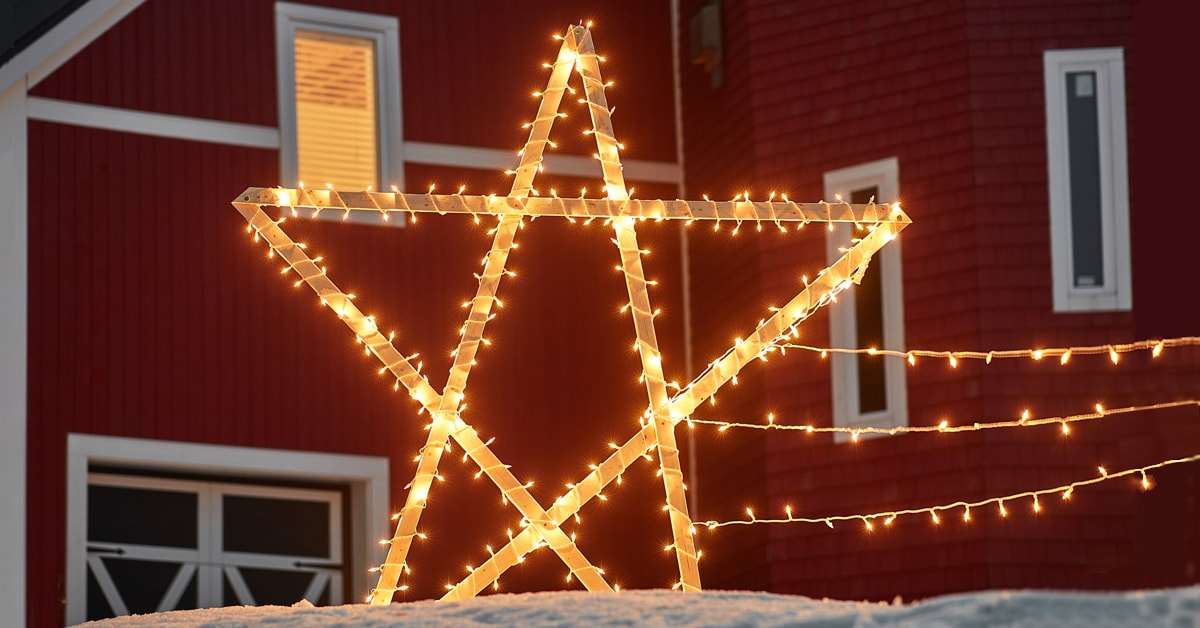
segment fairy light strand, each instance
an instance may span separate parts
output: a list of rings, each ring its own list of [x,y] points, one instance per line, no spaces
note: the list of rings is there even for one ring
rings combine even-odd
[[[1128,412],[1195,404],[1196,400],[1108,410],[1062,417],[904,428],[819,428],[781,424],[771,416],[767,425],[691,419],[693,411],[728,383],[750,362],[790,348],[827,353],[865,353],[914,359],[934,356],[955,363],[960,359],[1057,358],[1064,364],[1074,355],[1107,354],[1115,364],[1126,351],[1150,350],[1155,358],[1167,347],[1200,344],[1196,337],[1097,346],[984,352],[818,348],[785,342],[798,336],[797,325],[859,280],[871,256],[911,222],[897,204],[795,203],[785,197],[753,202],[745,192],[730,201],[647,201],[630,199],[620,172],[619,148],[611,121],[590,32],[581,26],[569,29],[545,91],[536,94],[542,101],[514,175],[513,191],[506,197],[453,194],[401,194],[393,185],[392,192],[340,192],[333,189],[248,188],[234,203],[246,218],[256,239],[266,238],[271,254],[277,255],[313,289],[321,301],[351,327],[368,356],[374,354],[421,405],[431,416],[430,433],[394,537],[381,543],[389,546],[389,558],[377,567],[381,580],[369,599],[378,604],[409,587],[384,576],[411,572],[405,556],[413,537],[424,538],[415,525],[437,472],[437,461],[456,440],[479,469],[523,515],[518,530],[498,552],[487,547],[489,558],[456,585],[447,585],[446,599],[468,598],[497,583],[501,573],[539,547],[551,547],[569,567],[568,582],[577,577],[590,589],[610,589],[601,570],[586,560],[561,526],[613,482],[638,459],[658,450],[658,472],[664,479],[674,542],[666,547],[679,557],[681,575],[677,588],[699,589],[693,523],[688,517],[672,430],[680,422],[747,428],[898,433],[928,431],[952,432],[1059,423],[1066,433],[1068,423]],[[635,323],[636,343],[650,402],[639,431],[574,484],[547,509],[543,509],[489,447],[462,418],[466,380],[491,313],[498,279],[509,274],[504,263],[524,216],[559,216],[570,220],[603,218],[615,228]],[[772,222],[783,232],[785,224],[852,222],[868,233],[842,249],[843,257],[822,271],[782,308],[774,308],[747,339],[739,340],[688,384],[667,397],[648,295],[633,224],[646,219],[710,220],[718,230],[722,220],[734,222],[735,235],[743,222]],[[497,216],[496,242],[483,263],[479,290],[463,327],[446,388],[439,395],[411,362],[416,357],[400,354],[375,326],[375,318],[364,314],[328,279],[320,258],[310,258],[263,211],[269,205],[299,216],[299,210],[351,212],[368,211],[386,220],[392,212],[458,214]],[[565,199],[553,191],[541,198],[531,181],[542,168],[542,151],[556,145],[548,138],[551,125],[565,115],[557,110],[564,92],[576,93],[566,82],[572,70],[580,72],[592,125],[605,182],[605,199]],[[1100,468],[1102,477],[991,499],[864,515],[803,518],[761,519],[748,510],[749,521],[705,522],[709,527],[751,523],[792,522],[826,523],[858,518],[870,529],[874,520],[924,513],[939,523],[938,512],[963,507],[963,521],[970,520],[970,508],[994,503],[1005,513],[1004,502],[1053,494],[1068,496],[1075,488],[1139,473],[1145,489],[1149,469],[1200,459],[1200,455],[1112,473]]]
[[[1141,476],[1139,484],[1142,491],[1153,487],[1146,472],[1164,467],[1200,461],[1200,453],[1190,456],[1165,460],[1157,463],[1114,472],[1098,466],[1099,476],[1049,488],[1020,492],[973,501],[964,501],[907,509],[882,511],[863,514],[838,515],[823,517],[797,517],[792,515],[790,507],[785,508],[785,518],[770,518],[752,517],[722,521],[709,520],[699,524],[711,530],[725,526],[790,523],[824,524],[831,528],[838,522],[857,521],[869,529],[874,529],[876,522],[882,521],[885,526],[891,525],[899,516],[922,515],[936,518],[937,513],[963,508],[965,522],[970,520],[970,510],[996,504],[1000,516],[1007,516],[1009,511],[1005,504],[1024,499],[1031,500],[1031,508],[1038,512],[1042,509],[1039,497],[1058,495],[1063,499],[1070,499],[1075,489],[1132,476]]]
[[[1142,340],[1137,342],[1100,345],[987,351],[967,350],[939,350],[911,349],[906,351],[871,348],[844,348],[822,347],[792,343],[779,343],[775,346],[784,349],[794,349],[819,353],[823,356],[830,353],[898,357],[914,362],[917,357],[957,361],[965,359],[983,360],[987,364],[996,359],[1031,359],[1036,361],[1046,359],[1056,359],[1064,365],[1074,356],[1087,355],[1107,355],[1111,361],[1118,364],[1120,354],[1137,351],[1150,351],[1153,357],[1159,357],[1166,348],[1200,346],[1200,337],[1189,336],[1176,338]]]
[[[699,201],[619,198],[614,196],[602,199],[576,198],[553,196],[518,199],[504,196],[476,196],[457,194],[408,194],[397,192],[352,192],[323,189],[301,189],[250,187],[240,196],[239,201],[283,208],[293,211],[301,209],[315,213],[325,209],[354,213],[364,212],[384,216],[393,213],[419,214],[428,213],[499,217],[515,215],[530,217],[551,216],[585,220],[608,219],[626,216],[638,219],[701,221],[734,221],[786,223],[833,222],[864,224],[907,222],[893,213],[896,204],[809,203],[774,200],[765,201],[735,200],[726,201],[706,200]]]
[[[1070,415],[1032,418],[1026,415],[1019,419],[951,425],[948,421],[930,426],[898,426],[889,428],[868,426],[857,427],[804,425],[780,423],[777,416],[771,415],[766,423],[735,422],[710,419],[689,418],[686,422],[690,425],[707,425],[717,427],[720,432],[735,428],[763,430],[798,431],[810,433],[841,433],[854,435],[873,434],[893,435],[911,433],[955,433],[1007,428],[1030,427],[1045,425],[1061,425],[1098,419],[1108,416],[1143,412],[1183,406],[1200,406],[1200,399],[1190,399],[1145,405],[1107,408],[1097,404],[1093,412]]]
[[[658,454],[676,557],[680,575],[679,586],[685,590],[697,591],[701,589],[697,552],[691,532],[692,520],[688,512],[679,452],[670,413],[666,409],[668,395],[654,323],[654,311],[650,303],[648,285],[641,262],[643,252],[638,243],[635,227],[635,218],[622,216],[612,220],[634,322],[634,326],[649,404],[652,409],[653,442]],[[619,144],[612,129],[611,110],[608,106],[599,67],[599,59],[595,52],[590,32],[585,29],[570,29],[566,46],[573,38],[577,59],[576,68],[584,84],[586,103],[589,109],[608,198],[627,201],[628,197],[619,156]]]
[[[733,201],[634,201],[624,188],[617,142],[611,128],[611,111],[603,99],[603,87],[589,31],[583,26],[570,28],[556,62],[549,64],[552,75],[516,170],[513,191],[506,197],[435,194],[432,186],[426,194],[336,191],[331,185],[323,189],[249,188],[233,203],[248,221],[255,239],[266,238],[271,251],[289,264],[283,272],[295,272],[317,292],[318,298],[353,329],[369,357],[373,353],[408,391],[431,417],[428,437],[393,537],[382,542],[389,548],[387,559],[378,566],[379,583],[369,598],[374,605],[390,602],[393,592],[405,590],[398,577],[411,572],[406,556],[414,538],[423,538],[416,524],[434,481],[442,479],[436,467],[453,440],[521,513],[520,531],[478,567],[470,568],[466,579],[448,587],[447,597],[468,597],[497,582],[499,575],[538,547],[551,547],[580,581],[590,590],[611,590],[600,570],[585,559],[561,525],[614,481],[639,458],[646,459],[657,449],[659,475],[663,478],[680,576],[676,588],[700,589],[693,537],[695,527],[687,512],[672,429],[729,382],[751,361],[765,358],[776,343],[795,335],[796,326],[858,280],[873,254],[912,222],[897,204],[795,203],[787,199],[758,202],[741,193]],[[512,274],[504,265],[523,217],[541,215],[599,218],[614,226],[635,322],[635,332],[650,404],[639,430],[546,509],[529,494],[529,484],[520,482],[462,417],[467,376],[483,339],[483,326],[494,317],[495,289],[501,278]],[[790,302],[759,323],[747,340],[736,342],[692,382],[668,397],[661,373],[662,356],[657,347],[647,289],[651,285],[640,268],[641,251],[632,230],[639,220],[652,219],[706,220],[761,223],[808,222],[855,222],[868,233],[844,249],[842,257],[803,287]],[[319,258],[307,258],[302,245],[291,241],[263,209],[272,206],[299,216],[299,208],[316,214],[326,208],[346,214],[367,210],[385,218],[391,212],[407,212],[414,218],[420,212],[487,214],[498,217],[495,243],[484,261],[476,298],[471,300],[446,388],[439,394],[411,362],[417,355],[404,356],[352,302],[354,297],[335,288]],[[550,126],[565,114],[557,111],[572,69],[581,72],[599,160],[605,175],[606,199],[563,199],[555,192],[540,198],[531,181],[542,169],[542,150],[555,145],[549,139]]]

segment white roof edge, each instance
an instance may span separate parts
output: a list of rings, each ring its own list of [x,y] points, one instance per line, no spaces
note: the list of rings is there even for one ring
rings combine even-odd
[[[30,89],[142,4],[143,0],[89,0],[11,59],[0,68],[0,93],[4,92],[27,76],[26,89]]]

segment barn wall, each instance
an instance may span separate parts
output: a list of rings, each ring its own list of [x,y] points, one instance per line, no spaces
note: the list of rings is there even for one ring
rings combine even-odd
[[[390,457],[392,506],[399,508],[424,432],[414,404],[381,379],[344,327],[272,263],[228,202],[247,186],[275,184],[280,176],[277,152],[145,136],[44,122],[30,122],[29,474],[29,625],[62,624],[65,449],[69,432]],[[559,224],[544,218],[523,230],[510,264],[520,275],[500,288],[506,307],[488,328],[493,347],[482,352],[467,390],[469,419],[522,479],[535,480],[534,495],[547,504],[609,451],[606,443],[634,434],[645,405],[628,317],[618,312],[626,297],[606,227]],[[579,8],[543,3],[516,10],[484,1],[428,5],[363,2],[328,3],[362,11],[399,14],[406,140],[514,149],[525,140],[520,123],[532,116],[547,73],[539,64],[558,52],[551,35],[591,18],[606,77],[617,81],[608,93],[616,127],[631,159],[674,161],[668,6],[610,2],[582,16]],[[191,117],[272,126],[276,124],[272,2],[148,2],[36,87],[34,96]],[[326,258],[332,277],[387,329],[395,329],[401,350],[420,353],[431,382],[441,387],[462,317],[460,304],[474,293],[478,261],[490,245],[486,224],[428,215],[402,229],[291,220],[287,231]],[[660,550],[669,535],[660,480],[646,467],[634,467],[608,498],[585,508],[579,538],[584,551],[625,587],[669,586],[675,562]],[[412,561],[426,570],[408,599],[440,595],[443,583],[461,577],[461,565],[481,562],[485,543],[498,544],[521,517],[483,483],[470,480],[477,469],[452,455],[441,465],[448,489],[435,490],[421,525],[434,541],[413,550]],[[683,378],[678,233],[671,227],[649,224],[639,230],[643,247],[655,251],[646,270],[661,283],[650,295],[664,311],[659,332],[669,378]],[[509,181],[499,173],[408,164],[405,175],[413,186],[504,193]],[[559,587],[566,568],[547,551],[502,578],[501,591]],[[575,138],[586,123],[586,110],[571,101],[553,135],[567,151],[592,152]],[[537,187],[601,188],[597,178],[539,177]],[[675,186],[632,181],[638,198],[675,197]]]
[[[687,197],[727,200],[745,191],[762,198],[766,193],[754,185],[754,107],[750,1],[726,0],[720,3],[722,52],[721,84],[714,88],[711,75],[700,65],[691,62],[691,20],[705,2],[681,1],[681,79]],[[697,223],[688,229],[693,351],[692,373],[696,374],[730,347],[736,337],[746,337],[767,307],[758,272],[761,254],[752,225],[734,233],[735,224],[723,224],[718,231]],[[695,516],[698,520],[723,519],[730,510],[740,513],[760,491],[765,461],[765,440],[751,436],[732,440],[699,428],[690,435],[696,441]],[[702,574],[706,587],[719,588],[761,589],[767,586],[765,530],[746,528],[714,536],[702,532],[697,541],[704,554]],[[754,406],[764,390],[760,377],[739,377],[739,385],[721,390],[716,405],[698,408],[698,418],[734,415]]]
[[[1032,3],[1000,8],[990,3],[927,2],[906,4],[879,2],[805,4],[765,1],[724,7],[728,22],[747,23],[752,75],[747,87],[701,101],[704,89],[685,81],[684,104],[698,103],[689,120],[730,112],[751,119],[753,175],[744,185],[758,195],[782,189],[795,199],[820,199],[825,171],[892,156],[898,157],[901,196],[914,224],[902,235],[907,346],[911,348],[1000,349],[1116,343],[1163,334],[1195,335],[1169,314],[1157,314],[1161,299],[1127,313],[1052,314],[1041,57],[1043,48],[1125,46],[1130,120],[1138,120],[1137,65],[1143,62],[1132,38],[1133,11],[1128,4]],[[1195,464],[1164,475],[1154,492],[1142,495],[1127,484],[1102,487],[1065,505],[1046,504],[1047,515],[1000,518],[994,513],[974,513],[970,526],[946,518],[936,527],[928,516],[897,520],[894,531],[867,533],[864,525],[770,526],[770,590],[847,599],[913,597],[990,587],[1035,586],[1078,588],[1133,587],[1189,582],[1186,552],[1162,552],[1162,546],[1191,547],[1191,533],[1169,523],[1153,532],[1142,509],[1155,499],[1186,513],[1195,483]],[[742,518],[747,504],[761,516],[780,516],[788,503],[798,516],[861,513],[1000,495],[1091,476],[1096,464],[1134,466],[1194,453],[1181,440],[1194,433],[1195,409],[1165,410],[1075,427],[1067,438],[1050,428],[969,435],[916,435],[834,445],[828,437],[783,435],[767,440],[768,464],[739,476],[744,484],[766,483],[766,494],[730,502],[718,518]],[[1184,348],[1172,356],[1130,355],[1115,366],[1102,355],[1061,366],[1055,361],[964,362],[955,370],[941,360],[921,360],[908,371],[909,423],[918,426],[1016,418],[1027,407],[1035,417],[1087,412],[1098,402],[1109,408],[1197,397],[1197,352]],[[770,411],[783,423],[829,425],[829,367],[815,355],[790,353],[759,376],[766,396],[726,414],[762,423]],[[795,292],[797,276],[824,267],[823,233],[779,236],[767,228],[751,256],[762,276],[749,298],[760,308]],[[702,142],[702,131],[688,127],[687,164],[731,161],[725,145]],[[801,327],[803,343],[828,344],[827,318],[820,313]],[[719,436],[730,450],[757,437],[732,430]],[[745,533],[724,527],[708,543],[718,546]],[[1159,272],[1135,291],[1162,293],[1163,277]],[[1146,153],[1137,151],[1139,132],[1130,127],[1134,173]],[[1154,257],[1182,261],[1183,250],[1154,247]],[[1134,225],[1145,191],[1132,181]],[[1133,251],[1153,248],[1135,228]],[[738,111],[721,99],[734,95],[750,112]],[[1135,271],[1136,282],[1154,271]]]

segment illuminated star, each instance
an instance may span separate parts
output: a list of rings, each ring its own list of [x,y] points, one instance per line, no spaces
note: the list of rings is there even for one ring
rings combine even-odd
[[[763,357],[794,332],[798,324],[860,278],[871,256],[911,222],[897,204],[797,203],[790,201],[693,201],[631,200],[628,195],[591,33],[585,26],[571,26],[566,33],[517,168],[511,192],[506,197],[365,192],[353,193],[324,189],[249,188],[232,202],[249,223],[248,229],[272,249],[356,335],[365,346],[432,417],[432,424],[376,586],[369,599],[372,604],[389,604],[408,561],[407,557],[441,457],[452,438],[520,513],[527,525],[447,593],[443,599],[460,599],[476,595],[542,543],[553,550],[588,590],[613,590],[600,570],[592,565],[561,526],[638,459],[656,450],[680,575],[678,586],[686,591],[701,589],[692,520],[689,516],[674,429],[753,359]],[[609,220],[614,230],[630,304],[649,409],[640,429],[547,508],[543,508],[461,415],[464,388],[494,303],[516,232],[525,215]],[[668,394],[635,226],[640,219],[823,223],[850,222],[868,227],[867,233],[813,280],[674,395]],[[500,220],[495,233],[444,389],[439,393],[376,326],[282,228],[283,218],[273,219],[263,207],[288,211],[374,212],[385,218],[393,212],[488,215]],[[531,198],[532,185],[572,70],[581,76],[604,177],[605,199]]]

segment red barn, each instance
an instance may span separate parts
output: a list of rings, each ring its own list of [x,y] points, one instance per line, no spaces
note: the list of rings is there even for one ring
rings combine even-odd
[[[40,627],[129,612],[228,604],[357,601],[365,592],[425,434],[414,403],[393,391],[339,322],[278,272],[228,203],[247,186],[331,182],[346,189],[390,185],[504,194],[546,71],[564,25],[594,19],[627,177],[639,198],[788,194],[793,199],[902,200],[915,223],[839,304],[802,325],[798,345],[972,351],[1098,346],[1198,335],[1180,296],[1192,293],[1185,227],[1161,229],[1162,195],[1182,166],[1159,155],[1157,135],[1175,104],[1134,93],[1172,59],[1157,33],[1173,20],[1134,3],[1028,3],[1016,8],[979,3],[606,2],[584,8],[548,3],[450,3],[82,0],[15,10],[0,67],[1,304],[0,455],[0,604]],[[750,588],[828,597],[889,599],[995,587],[1127,588],[1195,582],[1200,540],[1195,463],[1155,470],[1153,492],[1116,481],[1087,488],[1033,516],[1028,498],[1011,502],[1009,518],[981,508],[964,524],[961,509],[898,519],[890,529],[866,532],[862,523],[761,525],[700,532],[705,587]],[[696,521],[779,515],[821,517],[975,501],[1085,479],[1098,463],[1116,471],[1198,453],[1196,404],[1061,425],[875,438],[698,427],[687,439],[685,470]],[[616,257],[605,228],[539,220],[522,230],[500,310],[467,390],[471,422],[544,504],[634,430],[645,406]],[[1200,354],[1184,347],[1072,358],[945,361],[791,351],[749,371],[699,418],[848,428],[925,426],[1060,416],[1200,397]],[[848,233],[681,230],[675,222],[642,226],[668,379],[686,381],[817,270]],[[288,231],[325,257],[331,272],[441,387],[490,226],[447,215],[393,224],[291,219]],[[425,513],[406,600],[439,595],[520,521],[490,485],[471,481],[478,468],[448,456]],[[659,479],[643,464],[572,525],[582,549],[624,587],[667,587],[676,579]],[[571,195],[600,187],[583,108],[567,107],[552,136],[560,145],[534,186]],[[500,591],[557,588],[567,569],[546,552],[501,577]]]

